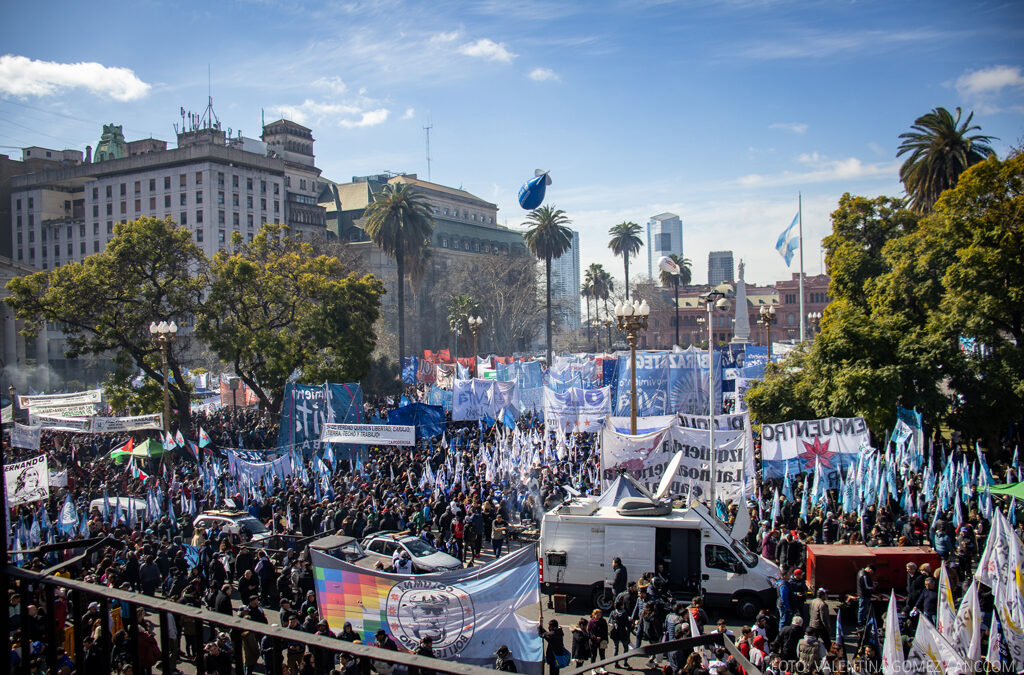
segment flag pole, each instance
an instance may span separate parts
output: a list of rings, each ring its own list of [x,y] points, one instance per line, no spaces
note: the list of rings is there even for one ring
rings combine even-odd
[[[800,266],[799,279],[799,310],[800,320],[799,324],[800,328],[800,341],[803,342],[806,338],[806,319],[804,303],[804,255],[803,238],[802,215],[802,195],[798,191],[798,211],[799,233]]]

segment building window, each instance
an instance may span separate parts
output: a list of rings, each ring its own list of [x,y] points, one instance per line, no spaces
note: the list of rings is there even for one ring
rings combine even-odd
[[[183,211],[180,214],[179,224],[182,225],[187,225],[187,212]]]
[[[202,228],[199,228],[195,231],[196,241],[200,243],[204,241],[204,233]]]
[[[200,185],[202,184],[202,180],[203,174],[201,171],[199,171],[195,173],[195,183],[196,185]]]
[[[152,177],[149,181],[149,191],[151,192],[156,191],[156,179]]]
[[[79,237],[83,239],[86,235],[86,229],[85,224],[80,224],[79,227]]]
[[[195,200],[196,204],[202,204],[203,202],[203,192],[200,190],[195,192]]]
[[[280,185],[276,183],[273,183],[273,194],[275,195],[279,195],[279,191]]]
[[[234,214],[233,212],[233,224],[236,228],[239,226],[240,222],[240,218],[239,213],[235,212]]]
[[[68,240],[72,239],[73,235],[73,230],[72,226],[68,225],[66,229],[66,237]]]
[[[654,239],[655,241],[655,250],[661,252],[671,251],[671,233],[660,233],[655,235]]]
[[[164,208],[170,208],[171,206],[171,197],[169,194],[164,196]]]
[[[267,202],[265,198],[261,198],[260,203],[260,207],[263,211],[267,209]]]
[[[30,247],[29,252],[29,259],[33,261],[34,263],[35,257],[35,249],[34,247]]]
[[[86,244],[83,240],[83,242],[80,242],[80,255],[84,256],[86,253]]]
[[[254,224],[253,219],[253,215],[248,213],[247,218],[247,227],[249,228],[253,228]]]
[[[239,195],[236,193],[233,194],[232,202],[232,206],[234,207],[238,207],[240,202],[239,201]]]
[[[224,186],[225,178],[225,176],[223,172],[218,172],[218,178],[217,180],[218,186]]]
[[[96,203],[93,206],[93,217],[98,219],[99,215],[99,207]]]
[[[226,220],[225,212],[223,211],[218,211],[218,224],[222,225],[225,224]]]
[[[179,187],[186,187],[187,185],[187,175],[183,173],[179,175]]]
[[[796,323],[795,318],[795,314],[791,312],[787,314],[786,323],[791,326],[795,324]]]
[[[94,221],[93,226],[93,236],[98,236],[99,234],[99,223]]]
[[[252,191],[253,189],[253,180],[251,177],[247,177],[246,181],[247,189],[247,190]]]
[[[165,176],[164,179],[164,189],[168,191],[171,187],[171,180],[170,176]]]
[[[284,179],[284,183],[286,187],[291,187],[291,181],[290,176],[286,176]]]
[[[120,195],[124,197],[127,193],[126,192],[127,184],[125,183],[121,183],[120,186]]]
[[[205,213],[201,210],[196,210],[195,215],[196,213],[196,224],[200,224],[204,222],[203,219],[203,213]]]
[[[156,197],[150,197],[149,202],[149,207],[150,211],[155,211],[156,207]]]
[[[219,230],[218,231],[218,242],[220,243],[224,243],[226,239],[226,235],[225,230],[221,229]]]
[[[113,222],[111,221],[107,221],[106,226],[106,230],[108,235],[113,233]]]
[[[250,194],[250,196],[247,196],[247,208],[252,209],[253,207],[253,198]]]
[[[127,213],[127,203],[123,201],[121,202],[120,203],[120,213],[123,215]]]
[[[184,206],[187,204],[187,194],[183,192],[179,194],[179,205]]]
[[[73,256],[73,244],[69,241],[66,246],[67,252],[67,256],[69,257]]]
[[[141,191],[141,181],[135,181],[134,184],[134,193],[138,195]]]
[[[218,204],[222,206],[225,202],[225,194],[223,191],[219,191],[218,194]]]
[[[280,202],[278,200],[274,200],[274,211],[275,213],[279,213],[280,208],[279,207]]]
[[[261,193],[265,194],[267,191],[266,185],[267,187],[267,185],[265,180],[261,180],[260,183],[260,189]]]
[[[796,295],[794,294],[786,294],[785,297],[785,304],[795,304],[797,301]]]
[[[112,197],[112,187],[111,185],[107,185],[106,187],[105,185],[105,195],[107,199],[111,199]]]
[[[99,248],[99,241],[94,241],[93,244],[93,251],[94,253],[98,253],[100,249]]]
[[[134,209],[136,214],[138,214],[141,210],[141,200],[137,199],[134,202]]]
[[[21,232],[17,232],[17,244],[20,245],[23,243],[23,236]]]
[[[238,188],[239,186],[239,176],[237,175],[233,175],[232,178],[232,187],[234,188]]]
[[[99,200],[99,191],[97,186],[92,189],[92,200]],[[21,207],[20,198],[17,202],[17,208],[20,209]]]

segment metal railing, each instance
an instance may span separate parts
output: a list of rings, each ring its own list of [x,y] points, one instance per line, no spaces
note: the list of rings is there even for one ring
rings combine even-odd
[[[206,625],[230,634],[236,675],[245,675],[241,633],[245,631],[271,638],[273,659],[265,665],[270,675],[282,675],[285,643],[298,643],[315,653],[327,654],[333,663],[334,655],[343,653],[376,661],[454,675],[482,675],[493,672],[486,668],[426,657],[399,651],[393,651],[278,627],[150,596],[8,566],[6,572],[8,589],[18,590],[21,601],[21,629],[19,673],[28,673],[31,656],[31,643],[41,637],[45,639],[44,659],[48,672],[56,672],[57,648],[67,642],[66,651],[79,669],[84,662],[84,628],[90,602],[99,602],[102,634],[98,641],[104,664],[110,664],[112,645],[112,621],[106,618],[111,616],[112,603],[117,603],[128,638],[128,648],[134,673],[140,673],[138,608],[157,614],[163,673],[173,673],[178,640],[172,640],[165,614],[173,615],[176,625],[181,625],[180,618],[185,617],[194,622],[201,639]],[[67,619],[72,628],[70,636],[58,636],[55,612],[55,591],[59,588],[65,589],[68,603]],[[38,590],[42,593],[46,624],[45,636],[30,635],[29,605],[37,602],[35,595]],[[196,650],[195,668],[197,673],[206,673],[204,649],[201,643]]]

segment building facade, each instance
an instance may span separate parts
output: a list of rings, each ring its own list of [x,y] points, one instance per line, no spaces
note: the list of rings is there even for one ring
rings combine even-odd
[[[668,212],[650,217],[647,226],[648,279],[657,279],[660,272],[658,262],[661,257],[672,255],[683,256],[683,229],[681,219],[678,215]]]
[[[734,257],[732,251],[710,251],[708,257],[708,284],[714,286],[723,283],[735,281]]]
[[[552,311],[557,311],[561,319],[560,323],[570,330],[575,331],[581,327],[580,282],[579,235],[577,231],[572,230],[572,238],[570,247],[562,256],[551,261],[552,277]]]

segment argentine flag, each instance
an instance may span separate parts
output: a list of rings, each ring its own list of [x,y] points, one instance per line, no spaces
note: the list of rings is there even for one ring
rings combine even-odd
[[[799,212],[794,218],[790,225],[781,233],[777,241],[776,248],[789,267],[792,260],[794,253],[800,244],[799,230],[797,227],[799,219]]]

